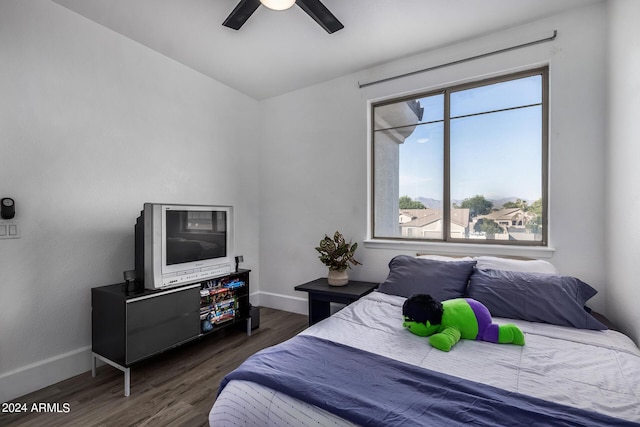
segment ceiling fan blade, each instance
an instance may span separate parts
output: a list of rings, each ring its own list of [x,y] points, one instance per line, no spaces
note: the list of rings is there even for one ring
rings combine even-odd
[[[235,8],[223,23],[223,25],[236,30],[239,30],[242,26],[257,9],[261,4],[259,0],[241,0]]]
[[[322,4],[320,0],[296,0],[296,4],[299,6],[321,26],[330,34],[344,28],[343,24]]]

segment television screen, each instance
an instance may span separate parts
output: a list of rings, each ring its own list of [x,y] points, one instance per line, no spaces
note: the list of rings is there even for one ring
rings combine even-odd
[[[223,257],[227,257],[227,211],[175,210],[166,210],[166,265],[172,265]]]

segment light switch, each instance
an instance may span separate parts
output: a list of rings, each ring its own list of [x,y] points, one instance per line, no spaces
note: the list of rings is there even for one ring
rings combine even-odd
[[[0,239],[19,239],[20,237],[18,226],[18,224],[12,221],[13,222],[0,221]]]

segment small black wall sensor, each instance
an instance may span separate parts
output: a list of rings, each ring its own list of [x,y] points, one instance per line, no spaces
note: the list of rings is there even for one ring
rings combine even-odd
[[[10,219],[14,218],[15,214],[15,201],[11,198],[2,198],[0,202],[0,215],[2,219]]]

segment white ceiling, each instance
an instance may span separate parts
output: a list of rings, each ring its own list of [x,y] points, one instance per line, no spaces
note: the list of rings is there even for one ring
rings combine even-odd
[[[346,28],[329,35],[297,6],[285,11],[273,11],[261,6],[238,32],[220,25],[240,0],[52,0],[59,4],[258,100],[267,98],[325,81],[392,60],[525,23],[569,9],[596,3],[602,0],[322,0]]]

